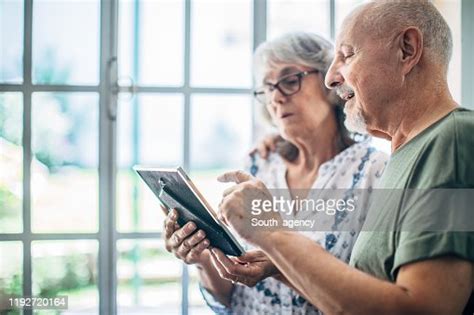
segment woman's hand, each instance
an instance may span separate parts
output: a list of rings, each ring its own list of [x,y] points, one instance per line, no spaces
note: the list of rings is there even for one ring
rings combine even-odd
[[[165,247],[168,252],[174,253],[175,256],[183,261],[187,264],[201,264],[205,258],[204,252],[209,246],[209,240],[205,238],[206,236],[205,232],[201,230],[196,231],[196,226],[194,222],[189,222],[180,228],[177,222],[178,218],[178,212],[173,208],[168,214],[165,220],[164,235]]]
[[[213,248],[211,251],[211,260],[221,277],[236,283],[240,283],[250,287],[254,286],[263,279],[280,274],[279,270],[276,267],[266,255],[262,251],[258,250],[251,251],[238,258],[225,256],[219,249]]]

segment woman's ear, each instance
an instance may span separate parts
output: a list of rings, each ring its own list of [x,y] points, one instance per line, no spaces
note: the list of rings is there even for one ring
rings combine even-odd
[[[399,52],[400,60],[404,74],[408,74],[419,62],[421,58],[423,51],[423,34],[418,28],[414,27],[409,27],[402,32],[399,37],[398,48]]]

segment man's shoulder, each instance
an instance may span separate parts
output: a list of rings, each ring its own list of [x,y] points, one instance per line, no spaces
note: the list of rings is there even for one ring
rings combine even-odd
[[[470,150],[474,153],[474,137],[472,136],[474,133],[474,112],[463,108],[459,108],[452,112],[443,119],[433,129],[429,138],[428,136],[427,143],[433,148],[446,152],[450,151],[457,154],[461,151]]]
[[[459,149],[458,144],[463,142],[470,141],[474,132],[474,112],[463,108],[458,108],[433,124],[427,128],[405,145],[401,147],[400,151],[416,154],[424,153],[439,149],[446,152],[446,150],[455,150]]]
[[[468,185],[472,181],[467,179],[474,176],[474,168],[472,164],[472,159],[474,152],[474,112],[460,108],[451,113],[434,125],[423,135],[411,145],[413,156],[412,175],[411,179],[414,181],[409,186],[420,184],[425,187],[452,185],[459,185],[463,186]]]
[[[469,110],[465,109],[461,109],[454,112],[452,116],[451,123],[453,127],[455,135],[462,140],[469,139],[473,139],[472,135],[474,134],[474,111]]]
[[[451,136],[458,136],[465,133],[474,131],[474,112],[468,109],[462,108],[457,108],[442,119],[437,123],[433,129],[433,134],[436,134],[438,136],[444,135]]]
[[[474,118],[474,111],[470,109],[462,107],[460,107],[458,108],[452,112],[453,117],[458,120],[464,120],[467,122],[465,123],[470,122],[472,126]]]

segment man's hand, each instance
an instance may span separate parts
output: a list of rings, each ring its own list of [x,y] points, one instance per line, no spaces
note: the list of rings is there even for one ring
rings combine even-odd
[[[279,271],[266,255],[260,250],[251,251],[238,258],[225,256],[219,249],[213,248],[211,251],[211,260],[218,271],[219,275],[223,278],[231,281],[235,283],[240,283],[252,288],[260,281],[266,278],[279,274]]]
[[[201,230],[196,231],[196,226],[194,222],[189,222],[181,228],[179,226],[177,222],[178,218],[178,212],[173,208],[169,213],[165,220],[164,238],[166,250],[174,254],[177,258],[182,260],[187,264],[201,264],[203,259],[205,259],[204,251],[209,247],[209,240],[205,238],[206,236],[205,232]]]
[[[239,235],[251,244],[257,245],[259,239],[263,239],[266,234],[280,228],[282,225],[280,213],[273,211],[272,195],[261,181],[242,171],[235,171],[226,173],[218,177],[218,180],[222,182],[234,182],[238,184],[225,190],[223,194],[223,198],[219,206],[219,218],[229,225],[233,227]],[[277,220],[273,228],[265,227],[252,226],[252,219],[265,220]],[[254,202],[259,204],[259,214],[252,214],[252,209]],[[262,211],[264,203],[268,203],[271,211]]]
[[[250,151],[250,155],[256,152],[259,154],[261,158],[266,159],[271,152],[275,152],[276,150],[276,145],[279,140],[281,140],[281,136],[278,134],[271,134],[266,136],[260,141],[259,141],[254,149]]]

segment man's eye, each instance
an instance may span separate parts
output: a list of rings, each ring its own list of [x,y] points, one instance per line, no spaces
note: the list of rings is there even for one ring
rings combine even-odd
[[[344,60],[347,60],[354,56],[354,53],[350,52],[352,53],[348,53],[344,54],[343,55]]]

